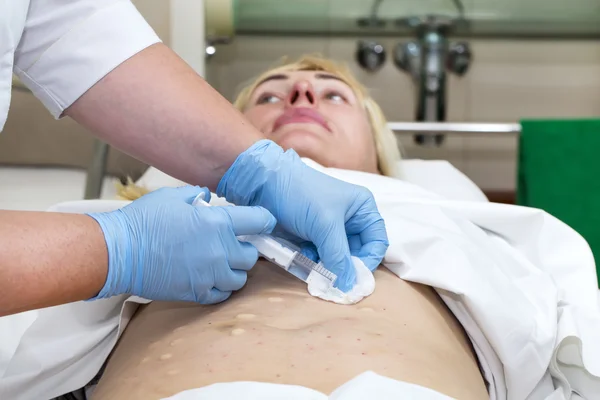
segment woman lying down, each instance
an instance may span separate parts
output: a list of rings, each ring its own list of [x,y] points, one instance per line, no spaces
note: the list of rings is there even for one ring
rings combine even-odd
[[[270,384],[296,385],[330,395],[335,390],[363,398],[385,398],[382,389],[391,398],[438,398],[434,393],[460,399],[508,398],[516,399],[570,396],[570,386],[552,382],[549,366],[560,343],[556,318],[558,289],[551,275],[578,276],[560,288],[563,301],[595,308],[594,268],[586,242],[562,224],[541,212],[506,206],[448,201],[392,178],[397,174],[398,148],[379,107],[346,69],[321,58],[307,57],[266,72],[240,94],[235,104],[257,128],[284,148],[294,150],[334,176],[372,189],[390,235],[390,249],[382,267],[375,271],[376,291],[356,305],[344,306],[316,299],[307,294],[306,285],[265,261],[259,261],[248,276],[246,287],[218,306],[154,302],[138,310],[112,354],[93,396],[95,400],[164,398],[196,388],[188,398],[204,398],[266,396],[293,398]],[[134,199],[145,191],[131,184],[121,192],[125,198]],[[395,393],[385,385],[392,382],[413,384],[412,390],[423,389],[421,395],[398,386]],[[580,257],[566,257],[556,246],[557,240]],[[241,381],[257,382],[249,386],[209,384]],[[375,374],[355,378],[368,370]]]
[[[586,242],[565,225],[539,210],[485,203],[451,201],[394,177],[399,156],[396,143],[377,104],[344,68],[321,58],[306,57],[267,72],[242,92],[235,104],[254,125],[283,147],[295,149],[312,166],[343,180],[368,187],[373,193],[385,222],[391,244],[382,266],[375,271],[375,292],[355,305],[339,305],[312,297],[303,283],[268,262],[261,261],[249,272],[246,286],[221,305],[207,306],[185,303],[154,302],[140,307],[113,349],[92,399],[213,399],[230,398],[327,399],[387,399],[396,398],[433,399],[449,397],[461,399],[570,399],[572,391],[590,399],[600,392],[600,349],[594,339],[600,336],[594,261]],[[53,370],[56,376],[69,365],[71,376],[79,373],[75,355]],[[142,188],[130,185],[122,190],[123,197],[133,199],[145,193]],[[115,338],[116,326],[111,322],[102,326]],[[106,344],[90,344],[89,354]],[[94,302],[72,307],[95,307]],[[91,314],[83,311],[83,321]]]
[[[265,261],[260,261],[249,273],[246,287],[221,305],[211,306],[154,302],[139,310],[120,340],[94,393],[94,399],[148,399],[166,397],[182,391],[218,382],[249,381],[280,383],[304,386],[326,394],[365,371],[372,371],[387,377],[416,384],[456,398],[465,399],[484,399],[488,396],[478,363],[465,332],[432,288],[403,281],[386,269],[375,270],[377,288],[372,296],[353,306],[342,306],[313,298],[307,293],[306,285]],[[324,166],[394,176],[399,158],[398,145],[378,106],[346,70],[327,60],[305,56],[299,61],[267,72],[241,93],[235,104],[256,127],[284,148],[290,148]],[[129,185],[120,194],[132,200],[145,191],[141,188]]]

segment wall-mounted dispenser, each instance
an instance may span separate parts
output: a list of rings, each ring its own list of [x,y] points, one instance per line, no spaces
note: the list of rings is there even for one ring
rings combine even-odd
[[[217,52],[217,46],[221,44],[226,44],[232,41],[235,35],[237,23],[236,18],[236,8],[239,7],[238,2],[234,0],[204,0],[206,18],[205,19],[206,28],[205,49],[206,61],[210,60]]]

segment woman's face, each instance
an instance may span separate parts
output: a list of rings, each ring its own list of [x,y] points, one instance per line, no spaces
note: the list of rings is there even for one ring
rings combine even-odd
[[[253,125],[262,131],[267,137],[286,149],[294,149],[300,156],[309,158],[324,166],[377,173],[377,158],[372,133],[365,110],[350,87],[334,75],[319,71],[294,71],[273,74],[261,82],[253,92],[244,113]]]

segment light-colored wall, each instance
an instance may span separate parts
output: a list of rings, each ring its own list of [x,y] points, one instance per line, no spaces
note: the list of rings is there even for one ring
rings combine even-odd
[[[469,40],[473,55],[472,67],[464,77],[449,76],[447,118],[452,121],[495,122],[518,122],[521,118],[598,116],[600,112],[600,41],[486,40]],[[388,60],[383,68],[374,74],[367,73],[353,61],[357,38],[293,38],[237,37],[232,44],[220,46],[207,67],[207,79],[227,98],[232,99],[243,83],[267,68],[284,55],[297,56],[306,53],[317,52],[333,58],[346,61],[361,81],[369,87],[374,97],[381,105],[390,121],[414,121],[415,94],[412,80],[392,64],[389,55],[396,43],[405,39],[384,38],[378,41],[386,47]],[[448,159],[486,190],[513,190],[515,185],[517,146],[518,138],[513,134],[497,135],[450,135],[440,148],[426,148],[415,145],[410,135],[399,135],[406,154],[410,158]]]

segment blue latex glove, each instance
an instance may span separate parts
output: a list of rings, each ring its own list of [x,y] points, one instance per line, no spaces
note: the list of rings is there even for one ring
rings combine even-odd
[[[260,207],[194,207],[190,204],[199,193],[205,192],[205,199],[210,199],[210,192],[204,188],[187,186],[180,188],[164,188],[151,193],[114,212],[88,214],[98,222],[105,236],[109,258],[107,279],[103,288],[95,298],[104,298],[120,294],[131,294],[153,300],[192,301],[204,304],[211,304],[226,300],[232,292],[243,288],[247,278],[247,271],[253,267],[258,258],[257,249],[250,244],[238,241],[235,236],[270,233],[277,222],[268,211]]]
[[[325,267],[338,275],[336,286],[343,291],[351,290],[356,278],[350,252],[349,241],[352,245],[354,254],[362,260],[369,269],[374,270],[381,262],[387,250],[388,242],[384,221],[379,213],[371,192],[365,188],[338,180],[305,165],[293,150],[284,151],[272,141],[262,139],[240,155],[221,180],[217,189],[217,194],[238,205],[260,205],[270,211],[283,229],[301,239],[314,243]]]

